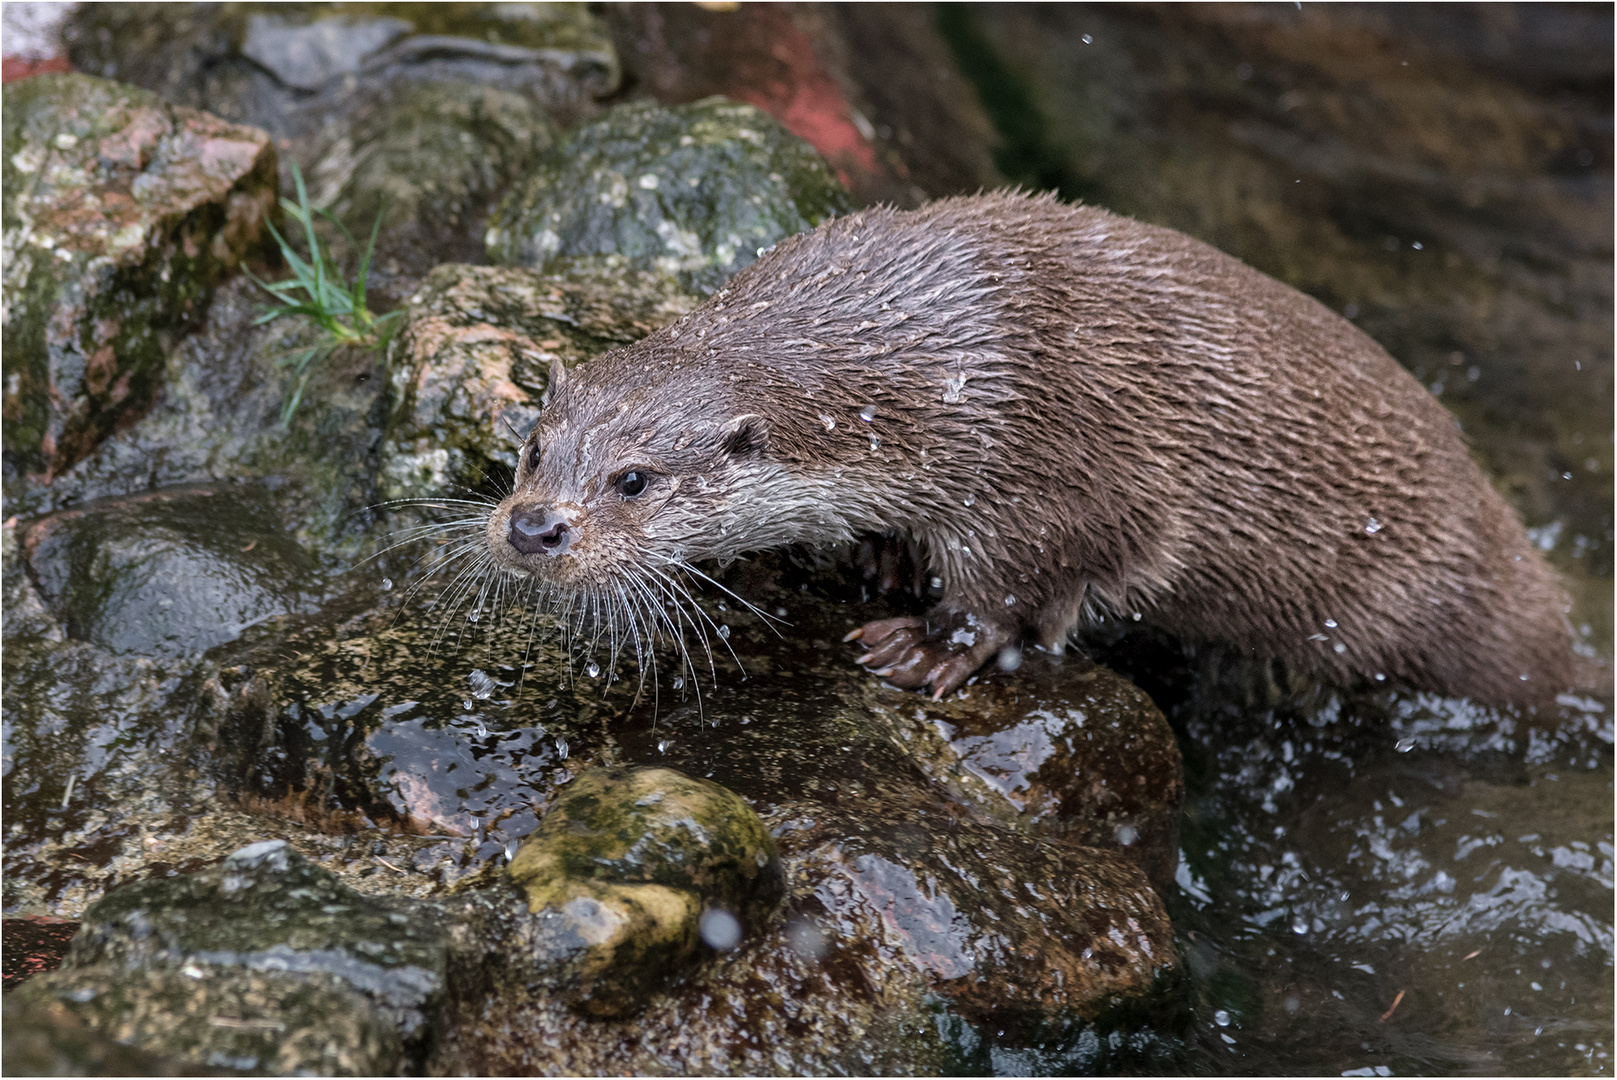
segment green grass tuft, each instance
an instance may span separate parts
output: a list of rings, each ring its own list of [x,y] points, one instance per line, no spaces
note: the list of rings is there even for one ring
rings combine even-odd
[[[282,196],[281,204],[288,216],[303,226],[309,255],[305,260],[273,225],[268,225],[293,276],[270,284],[247,272],[250,278],[279,302],[256,319],[254,325],[261,325],[282,317],[302,317],[316,324],[324,332],[320,342],[282,355],[280,362],[295,369],[296,384],[281,409],[282,427],[288,426],[300,403],[313,366],[343,345],[384,350],[402,310],[373,316],[366,304],[366,282],[383,214],[378,213],[369,238],[360,255],[354,279],[348,283],[328,246],[323,246],[314,228],[315,214],[327,219],[339,230],[352,248],[360,247],[342,223],[324,209],[311,210],[300,169],[294,161],[292,168],[298,198],[295,202]]]

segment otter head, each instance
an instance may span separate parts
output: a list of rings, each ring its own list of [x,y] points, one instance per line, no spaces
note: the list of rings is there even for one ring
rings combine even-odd
[[[727,405],[724,389],[633,347],[600,357],[572,372],[553,362],[540,418],[523,444],[512,491],[491,514],[487,524],[487,547],[497,566],[552,586],[557,593],[604,595],[614,600],[635,599],[622,592],[653,580],[664,568],[702,559],[733,555],[750,547],[743,496],[761,478],[781,471],[768,460],[769,427],[762,417]]]

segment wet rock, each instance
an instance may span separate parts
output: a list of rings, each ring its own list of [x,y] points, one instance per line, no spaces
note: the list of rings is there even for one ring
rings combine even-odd
[[[532,428],[551,362],[572,365],[607,349],[631,342],[692,309],[699,300],[666,275],[635,270],[621,257],[568,260],[550,275],[523,268],[447,265],[436,268],[410,303],[391,352],[395,406],[390,428],[385,497],[429,497],[456,483],[477,488],[496,467],[515,470],[517,438]]]
[[[168,335],[201,314],[217,280],[244,259],[269,250],[264,222],[276,198],[275,157],[266,134],[190,110],[166,105],[148,92],[80,75],[51,75],[6,84],[4,153],[5,215],[5,485],[11,504],[84,458],[126,416],[139,416],[152,400]]]
[[[1116,673],[1075,656],[1062,661],[1039,652],[1018,656],[1015,672],[985,672],[963,696],[938,702],[871,688],[868,694],[872,713],[886,722],[927,775],[995,820],[1032,835],[1064,838],[1090,847],[1119,849],[1145,869],[1158,891],[1171,892],[1178,859],[1179,820],[1184,794],[1181,757],[1173,732],[1151,698]]]
[[[603,27],[582,4],[446,5],[404,3],[369,9],[338,9],[316,4],[152,4],[140,13],[99,5],[81,7],[64,28],[70,55],[78,68],[148,88],[169,100],[263,127],[278,136],[302,140],[330,124],[340,129],[363,104],[397,80],[489,86],[523,94],[563,118],[590,109],[595,98],[615,91],[619,77],[616,53]]]
[[[383,358],[368,349],[338,349],[312,370],[300,407],[287,428],[280,422],[280,410],[296,376],[278,359],[317,340],[317,331],[299,320],[281,319],[262,327],[254,324],[264,308],[264,294],[246,278],[236,278],[216,291],[204,325],[165,356],[162,391],[146,416],[110,435],[94,453],[23,504],[33,513],[46,513],[94,499],[135,494],[161,487],[201,483],[250,483],[273,493],[270,500],[285,529],[311,548],[352,557],[371,521],[359,512],[376,501],[377,448],[386,418],[387,388]]]
[[[773,842],[756,814],[735,794],[715,784],[659,768],[601,770],[584,773],[568,786],[512,860],[507,875],[523,890],[530,912],[537,917],[535,961],[548,950],[547,965],[565,969],[565,981],[556,988],[579,1008],[593,1015],[619,1015],[643,1007],[649,994],[680,971],[695,953],[699,939],[727,952],[747,931],[755,931],[780,893],[780,869]]]
[[[308,864],[283,841],[268,841],[239,850],[210,871],[135,884],[110,893],[91,907],[61,969],[26,984],[26,1001],[65,1003],[90,1026],[138,1048],[180,1053],[207,1064],[239,1069],[360,1075],[395,1072],[404,1054],[425,1037],[444,990],[446,956],[443,929],[429,912],[396,902],[361,896],[340,885],[330,873]]]
[[[487,207],[528,170],[554,139],[554,126],[546,111],[529,95],[476,83],[419,82],[401,79],[355,111],[329,145],[319,147],[308,177],[312,201],[329,209],[363,242],[379,217],[376,269],[396,276],[405,268],[479,257]]]
[[[647,102],[623,105],[573,133],[546,156],[532,175],[511,191],[491,220],[486,244],[492,261],[545,268],[557,256],[622,254],[636,267],[676,274],[685,286],[709,293],[768,247],[849,208],[848,196],[819,155],[759,109],[716,98],[668,109]]]
[[[244,629],[273,618],[311,609],[319,591],[317,564],[264,509],[232,492],[208,488],[171,488],[66,510],[20,527],[21,552],[41,601],[63,627],[68,640],[93,643],[113,653],[176,659],[196,655],[239,636]]]
[[[197,976],[184,971],[139,969],[132,972],[112,965],[67,968],[32,983],[18,994],[26,1004],[66,1006],[91,1030],[149,1055],[173,1055],[227,1073],[286,1075],[386,1075],[398,1072],[401,1056],[399,1035],[368,1003],[336,977],[323,973],[294,979],[258,971],[228,971]]]
[[[135,1049],[89,1029],[63,1003],[25,1004],[16,996],[8,993],[3,1000],[5,1037],[1,1070],[11,1076],[172,1076],[217,1075],[224,1071],[206,1068],[197,1063]]]
[[[270,633],[274,624],[312,612],[324,595],[322,566],[286,533],[270,499],[253,489],[180,488],[106,500],[5,528],[5,721],[7,750],[4,803],[8,824],[5,886],[8,910],[50,899],[70,910],[83,907],[92,882],[101,888],[142,872],[149,860],[141,822],[170,817],[209,800],[217,778],[238,775],[261,743],[238,728],[219,729],[214,701],[218,662],[206,654],[250,632]],[[63,876],[56,865],[65,858],[76,870]]]
[[[1106,1045],[1107,1034],[1151,1018],[1170,1027],[1177,967],[1171,927],[1147,876],[1124,854],[1028,836],[977,816],[925,777],[899,739],[869,713],[865,682],[830,645],[859,615],[844,608],[782,593],[791,624],[789,640],[776,639],[758,620],[718,611],[749,677],[743,684],[731,670],[696,703],[679,703],[664,669],[661,708],[633,707],[629,686],[620,691],[617,716],[598,720],[618,761],[660,764],[722,784],[754,806],[774,837],[788,884],[777,915],[743,938],[720,964],[702,965],[648,998],[632,1019],[588,1019],[555,998],[525,994],[515,976],[496,978],[485,999],[470,998],[459,1007],[431,1067],[447,1072],[523,1071],[931,1072],[987,1069],[992,1046],[1049,1038],[1053,1045]],[[599,760],[603,739],[578,731],[571,757]],[[549,795],[554,804],[572,796],[565,786]]]
[[[308,21],[292,21],[273,13],[248,13],[240,54],[260,66],[287,88],[314,92],[331,80],[356,74],[374,55],[414,29],[408,21],[384,16],[369,18],[340,15]]]

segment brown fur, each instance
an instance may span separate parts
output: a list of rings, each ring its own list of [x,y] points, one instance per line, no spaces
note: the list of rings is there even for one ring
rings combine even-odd
[[[1026,635],[1050,647],[1086,621],[1135,618],[1191,641],[1222,643],[1348,684],[1377,678],[1496,703],[1538,701],[1567,685],[1572,655],[1560,591],[1517,519],[1471,461],[1452,417],[1372,339],[1312,299],[1183,234],[1049,198],[1003,194],[944,200],[914,212],[869,209],[779,244],[688,317],[557,379],[508,498],[487,526],[495,561],[560,591],[642,602],[623,576],[792,543],[838,543],[868,531],[906,530],[917,540],[945,598],[927,619],[887,620],[854,632],[871,648],[864,659],[901,684],[951,690],[1004,645]],[[569,542],[561,555],[520,553],[509,542],[512,515],[529,508],[562,514]],[[628,499],[610,484],[630,468],[649,478],[644,493]]]

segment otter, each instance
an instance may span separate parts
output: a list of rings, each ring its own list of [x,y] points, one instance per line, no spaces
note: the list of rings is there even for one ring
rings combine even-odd
[[[639,341],[569,370],[554,364],[537,424],[522,446],[513,489],[486,520],[487,548],[499,568],[538,579],[542,593],[588,607],[622,609],[637,630],[698,628],[676,573],[696,562],[796,544],[841,544],[868,533],[908,533],[942,598],[926,616],[875,620],[848,635],[866,650],[858,660],[895,685],[947,695],[1003,649],[1025,641],[1058,649],[1075,630],[1114,619],[1143,623],[1190,642],[1220,644],[1346,685],[1392,683],[1491,704],[1539,703],[1569,684],[1573,654],[1559,586],[1513,513],[1472,460],[1454,418],[1371,338],[1315,300],[1186,235],[1050,196],[1003,193],[944,199],[910,212],[878,207],[835,219],[769,249],[696,310]]]

